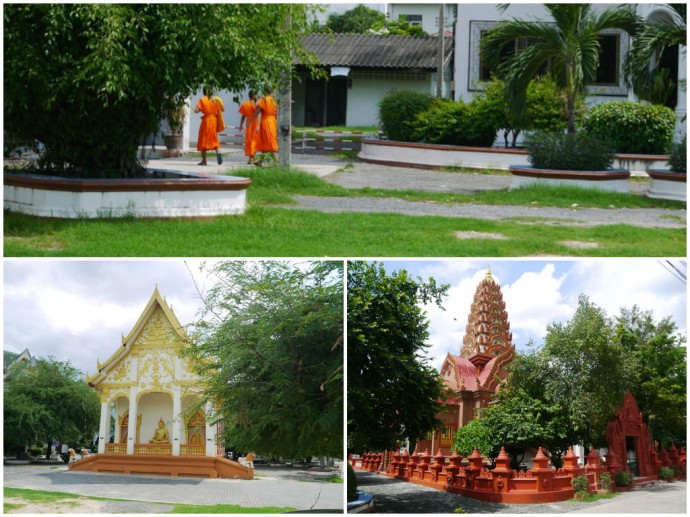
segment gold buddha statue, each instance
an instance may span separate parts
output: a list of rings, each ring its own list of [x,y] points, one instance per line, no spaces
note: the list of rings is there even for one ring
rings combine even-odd
[[[158,424],[158,429],[155,430],[153,438],[148,442],[151,443],[158,444],[165,443],[169,443],[169,436],[167,428],[165,426],[164,422],[161,417]]]

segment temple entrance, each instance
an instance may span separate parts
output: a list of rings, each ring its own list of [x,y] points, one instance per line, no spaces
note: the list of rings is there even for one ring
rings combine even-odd
[[[637,460],[635,438],[627,435],[626,440],[626,454],[628,469],[633,476],[639,477],[639,468]]]
[[[644,422],[643,416],[631,394],[626,392],[623,404],[617,412],[613,414],[607,426],[606,437],[609,451],[613,453],[623,470],[629,471],[634,477],[652,477],[657,475],[657,468],[652,459],[652,443],[647,426]]]

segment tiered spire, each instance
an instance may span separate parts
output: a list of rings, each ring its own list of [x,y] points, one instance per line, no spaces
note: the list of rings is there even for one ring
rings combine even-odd
[[[500,287],[493,278],[488,268],[485,278],[481,281],[476,290],[469,315],[465,334],[460,354],[471,361],[476,367],[487,363],[491,358],[513,350],[512,335],[505,305]]]

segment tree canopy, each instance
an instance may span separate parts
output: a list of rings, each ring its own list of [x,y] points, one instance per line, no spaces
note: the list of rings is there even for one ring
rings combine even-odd
[[[69,172],[80,176],[117,177],[137,175],[142,170],[137,158],[137,149],[147,135],[157,133],[160,122],[167,114],[203,85],[235,91],[272,84],[289,75],[293,57],[307,65],[314,62],[314,57],[303,49],[299,39],[308,26],[313,8],[306,4],[57,4],[14,4],[4,6],[4,109],[5,131],[12,142],[33,145],[40,142],[41,168],[52,173]]]
[[[340,14],[336,13],[329,14],[326,24],[318,30],[342,34],[368,34],[391,35],[427,35],[420,26],[413,26],[407,21],[405,16],[401,16],[398,20],[387,20],[385,14],[377,10],[361,4],[356,7]]]
[[[568,108],[568,133],[575,133],[576,98],[585,94],[587,85],[595,81],[601,49],[599,38],[602,31],[609,29],[621,29],[634,36],[641,28],[641,21],[629,5],[621,5],[598,12],[591,4],[543,4],[554,21],[516,19],[500,23],[483,37],[481,43],[482,58],[499,68],[499,76],[505,80],[510,104],[518,119],[522,119],[528,85],[544,66],[549,66],[558,84],[566,93]],[[530,43],[506,59],[502,60],[508,50],[514,47],[519,40]]]
[[[420,304],[433,302],[440,306],[448,286],[437,286],[433,278],[414,281],[404,269],[388,275],[381,264],[353,261],[348,264],[348,446],[355,451],[391,449],[399,441],[409,440],[413,446],[419,438],[440,425],[436,415],[443,409],[444,390],[436,369],[429,365],[424,353],[427,347],[428,323]]]
[[[224,446],[274,457],[301,458],[315,455],[341,456],[343,442],[343,263],[326,261],[301,264],[275,261],[249,262],[221,262],[206,270],[213,285],[204,299],[205,307],[199,320],[193,325],[193,344],[186,352],[198,359],[199,371],[206,386],[205,397],[214,403],[217,412],[209,418],[223,424]]]
[[[77,370],[68,362],[62,362],[50,359],[36,359],[36,364],[27,366],[4,384],[4,405],[3,409],[4,425],[4,449],[6,453],[23,451],[25,447],[49,445],[55,440],[78,447],[91,445],[98,430],[100,410],[100,403],[97,394],[86,383],[82,373]]]

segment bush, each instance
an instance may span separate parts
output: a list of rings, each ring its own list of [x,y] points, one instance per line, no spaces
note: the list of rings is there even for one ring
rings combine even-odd
[[[620,471],[615,474],[614,479],[616,486],[621,487],[627,486],[631,484],[632,480],[631,474],[625,471]]]
[[[384,97],[379,103],[379,122],[383,130],[386,134],[389,140],[404,141],[414,141],[412,123],[416,115],[426,110],[431,106],[433,99],[431,95],[423,93],[411,91],[401,91],[399,92],[393,92]]]
[[[497,128],[491,118],[484,116],[480,100],[468,104],[462,101],[454,101],[446,99],[435,99],[429,108],[416,116],[413,123],[415,140],[423,142],[441,144],[475,146],[490,147],[494,142]]]
[[[599,484],[601,489],[603,490],[610,491],[612,483],[611,474],[605,472],[599,475]]]
[[[347,502],[349,502],[357,500],[357,485],[356,476],[354,471],[350,463],[348,461],[347,466]]]
[[[668,161],[668,165],[671,171],[686,174],[687,160],[687,154],[686,150],[687,140],[687,136],[685,136],[682,141],[683,142],[673,144],[670,156]]]
[[[675,476],[675,472],[673,468],[669,467],[660,467],[659,470],[658,475],[660,479],[669,480],[674,478]]]
[[[525,146],[529,154],[529,160],[533,167],[543,169],[583,171],[599,171],[609,169],[613,162],[613,157],[610,147],[586,132],[582,132],[571,134],[538,132],[525,139]]]
[[[567,125],[567,103],[566,99],[552,78],[547,76],[531,81],[527,90],[525,118],[521,121],[515,118],[509,106],[505,84],[502,80],[495,78],[490,82],[485,84],[485,91],[475,99],[482,99],[486,119],[491,121],[498,129],[503,129],[505,146],[515,147],[517,138],[520,132],[524,130],[533,130],[553,132],[564,131]],[[509,145],[508,138],[512,134],[512,140]],[[578,113],[581,117],[582,109],[578,109]],[[578,104],[582,108],[583,102]]]
[[[650,105],[625,101],[610,101],[592,107],[587,115],[584,125],[586,130],[611,144],[615,152],[622,153],[657,154],[667,153],[671,150],[677,115],[668,107],[657,105]]]
[[[575,477],[572,481],[572,485],[575,492],[577,494],[583,495],[588,493],[588,480],[587,476],[582,475]]]

